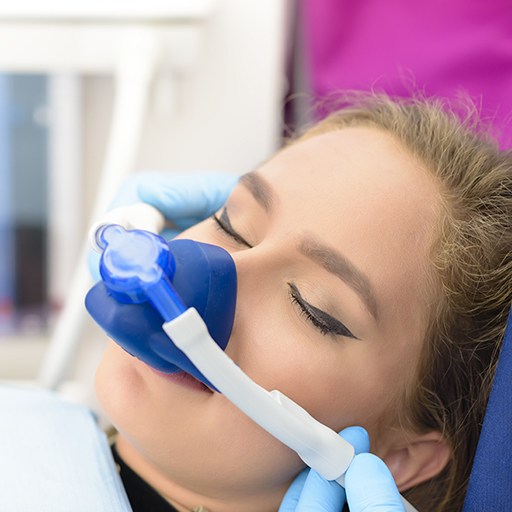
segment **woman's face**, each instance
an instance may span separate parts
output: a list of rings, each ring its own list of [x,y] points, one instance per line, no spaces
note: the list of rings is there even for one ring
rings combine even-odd
[[[425,327],[425,312],[429,299],[427,291],[428,252],[438,221],[438,192],[432,178],[389,134],[372,128],[354,127],[319,135],[288,147],[241,181],[215,219],[208,219],[180,236],[221,246],[232,254],[238,272],[238,301],[233,331],[226,352],[255,381],[268,390],[278,389],[336,431],[351,425],[363,425],[370,433],[374,451],[383,456],[396,420],[397,403],[406,387],[412,384]],[[128,461],[163,494],[185,509],[201,504],[214,510],[252,510],[275,509],[290,479],[303,467],[297,456],[262,430],[221,395],[160,376],[110,342],[97,374],[97,391],[105,411],[120,432],[119,449]]]

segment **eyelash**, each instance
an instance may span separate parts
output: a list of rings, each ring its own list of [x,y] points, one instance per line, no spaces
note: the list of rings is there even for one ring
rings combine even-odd
[[[292,283],[287,283],[290,289],[289,294],[290,300],[299,310],[300,314],[304,316],[308,322],[312,324],[322,335],[338,335],[354,339],[358,339],[344,324],[304,300],[296,286]],[[217,228],[232,239],[239,244],[251,248],[252,246],[248,243],[228,225],[214,214],[211,217],[215,223]]]
[[[308,303],[304,300],[296,287],[293,283],[287,283],[290,288],[289,294],[292,303],[296,304],[299,309],[301,314],[323,335],[327,335],[342,336],[354,339],[358,339],[343,323],[332,317],[323,311]]]
[[[226,234],[235,241],[239,244],[250,248],[254,247],[250,244],[227,224],[220,218],[219,219],[214,213],[211,217],[214,222],[216,223],[216,227],[225,234]],[[225,208],[222,213],[226,212]]]

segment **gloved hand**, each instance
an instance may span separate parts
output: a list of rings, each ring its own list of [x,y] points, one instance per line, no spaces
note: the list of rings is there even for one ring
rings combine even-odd
[[[121,186],[109,207],[110,210],[140,202],[145,202],[160,210],[176,229],[166,229],[161,235],[167,239],[172,238],[181,231],[188,228],[210,216],[224,204],[238,180],[238,176],[226,173],[188,173],[154,172],[138,172],[127,179]],[[89,269],[94,280],[100,279],[99,272],[99,254],[91,250],[88,259]]]
[[[346,498],[351,512],[404,512],[405,508],[403,502],[392,475],[388,468],[382,460],[373,454],[367,453],[356,455],[345,476],[345,484]]]
[[[282,501],[279,512],[341,512],[346,498],[351,512],[405,512],[402,500],[391,474],[382,460],[372,454],[366,453],[369,449],[369,439],[365,430],[360,427],[349,427],[339,434],[355,447],[356,455],[345,475],[346,490],[335,482],[330,482],[324,479],[315,471],[307,469],[301,472],[291,485]]]

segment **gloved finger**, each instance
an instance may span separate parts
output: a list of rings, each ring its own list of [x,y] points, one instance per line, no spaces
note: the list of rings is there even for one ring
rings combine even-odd
[[[206,174],[175,174],[167,173],[166,177],[161,175],[157,178],[153,175],[152,179],[141,182],[138,187],[138,194],[141,200],[153,206],[162,212],[165,217],[178,224],[180,218],[203,220],[219,209],[226,201],[233,188],[238,181],[238,176],[226,173]]]
[[[142,201],[139,195],[139,187],[142,183],[147,182],[154,183],[156,187],[169,173],[154,171],[145,171],[131,174],[122,182],[116,191],[114,196],[110,202],[108,208],[109,211],[113,209],[138,203]]]
[[[295,512],[304,484],[309,472],[308,467],[299,473],[299,474],[294,480],[288,489],[284,497],[278,512]]]
[[[169,181],[176,183],[183,179],[188,180],[187,176],[193,176],[163,171],[139,171],[129,175],[124,179],[116,190],[115,194],[109,203],[107,210],[109,211],[117,208],[134,204],[143,201],[139,194],[139,187],[144,184],[149,189],[159,190],[160,188],[169,186]]]
[[[351,444],[354,448],[356,454],[364,453],[369,451],[370,447],[370,442],[369,437],[367,431],[363,427],[357,426],[353,426],[344,429],[338,434]]]
[[[327,481],[316,472],[311,469],[304,484],[296,512],[340,512],[345,502],[345,491],[342,486],[335,482]],[[356,426],[347,428],[340,432],[340,435],[353,446],[356,453],[360,453],[369,450],[369,437],[365,429]]]
[[[307,477],[302,490],[299,501],[295,510],[297,512],[341,512],[345,501],[345,491],[343,487],[336,482],[332,481],[328,481],[319,475],[316,471],[310,470]]]
[[[394,512],[404,512],[405,508],[400,495],[390,471],[382,460],[373,454],[365,453],[356,456],[347,471],[345,477],[347,501],[351,512],[375,512],[379,511]]]

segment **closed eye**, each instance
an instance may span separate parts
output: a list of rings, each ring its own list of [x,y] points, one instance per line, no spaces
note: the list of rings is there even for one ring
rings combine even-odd
[[[289,294],[292,302],[298,306],[300,313],[304,315],[307,320],[319,331],[324,335],[337,335],[359,340],[342,322],[341,322],[327,313],[304,300],[295,284],[291,283],[288,283],[290,290]]]
[[[223,209],[219,218],[215,214],[211,217],[215,222],[218,228],[223,232],[229,236],[238,243],[252,249],[253,245],[248,242],[239,234],[235,230],[232,225],[227,212],[227,208],[223,208]]]

